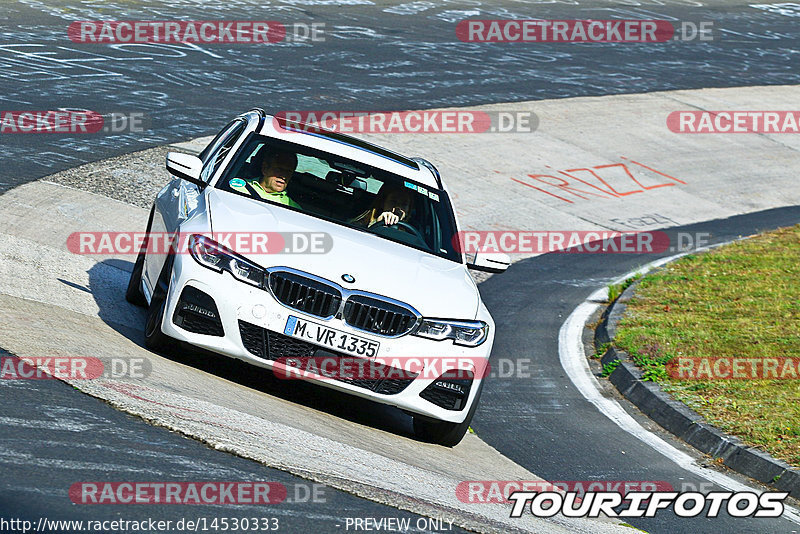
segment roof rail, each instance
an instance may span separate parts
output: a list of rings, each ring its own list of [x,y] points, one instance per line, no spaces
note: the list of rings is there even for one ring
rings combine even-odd
[[[262,108],[255,107],[250,109],[247,113],[254,112],[259,116],[259,122],[257,127],[257,131],[260,130],[264,123],[267,114],[266,113]]]
[[[425,159],[420,157],[414,157],[410,159],[416,162],[427,168],[431,172],[435,179],[439,187],[439,188],[443,188],[441,179],[440,174],[438,170],[432,163]]]
[[[323,138],[332,141],[344,144],[367,151],[418,171],[420,168],[417,161],[380,146],[352,136],[338,132],[326,129],[320,126],[313,124],[309,124],[298,121],[290,121],[284,118],[271,115],[281,128]]]

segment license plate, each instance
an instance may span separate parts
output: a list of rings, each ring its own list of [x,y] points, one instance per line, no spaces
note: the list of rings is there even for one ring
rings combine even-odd
[[[298,318],[294,316],[289,316],[284,331],[286,335],[326,346],[338,352],[342,352],[352,355],[370,358],[377,356],[380,343],[372,341],[316,323]]]

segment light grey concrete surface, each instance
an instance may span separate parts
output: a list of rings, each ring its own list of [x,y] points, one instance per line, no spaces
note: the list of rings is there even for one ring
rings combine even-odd
[[[456,193],[456,206],[464,228],[478,230],[593,230],[604,228],[621,231],[633,229],[618,222],[658,213],[673,223],[651,225],[645,229],[686,224],[800,202],[800,190],[795,186],[800,136],[791,134],[679,134],[670,132],[665,121],[670,112],[690,110],[794,110],[800,94],[798,85],[724,89],[710,89],[541,101],[485,106],[480,109],[532,111],[540,118],[537,132],[530,134],[367,135],[363,137],[409,155],[422,155],[433,162]],[[569,181],[568,186],[587,192],[583,198],[529,178],[529,174],[551,176]],[[587,170],[569,173],[589,183],[585,184],[557,172],[589,168],[621,192],[640,191],[615,198],[591,187],[609,188]],[[645,191],[624,174],[626,168],[642,185],[674,184]],[[632,160],[687,183],[682,184],[630,162]],[[543,192],[512,181],[512,177],[535,186],[547,192]],[[615,164],[626,165],[601,170],[595,167]],[[558,200],[548,192],[571,201]]]
[[[66,238],[74,231],[144,231],[149,203],[168,177],[162,169],[167,146],[80,167],[15,189],[0,198],[0,337],[3,347],[22,356],[62,355],[147,358],[154,370],[148,378],[121,382],[75,381],[74,386],[132,413],[227,450],[378,500],[421,513],[452,513],[463,526],[482,524],[481,530],[497,529],[498,524],[548,531],[603,532],[621,528],[611,522],[508,520],[508,506],[466,505],[455,498],[455,485],[462,480],[536,480],[536,476],[507,460],[472,434],[453,450],[436,447],[335,416],[216,376],[178,360],[159,357],[142,349],[136,336],[143,324],[143,312],[125,303],[123,296],[128,271],[135,258],[75,256],[66,251]],[[613,230],[654,229],[800,203],[795,174],[799,141],[792,135],[684,135],[668,132],[665,119],[671,111],[698,109],[792,109],[800,93],[796,86],[689,91],[547,101],[488,106],[486,110],[533,110],[540,118],[539,130],[533,134],[377,135],[361,136],[408,155],[422,155],[436,164],[452,189],[463,228],[478,230]],[[571,191],[534,180],[527,175],[544,175],[568,179]],[[640,191],[621,196],[608,192],[609,184],[618,192]],[[180,147],[195,152],[201,141]],[[582,183],[557,171],[565,171],[586,181]]]

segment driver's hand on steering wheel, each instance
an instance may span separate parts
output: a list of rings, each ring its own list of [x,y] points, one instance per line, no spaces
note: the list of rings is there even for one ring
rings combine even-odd
[[[396,224],[400,221],[400,217],[396,214],[391,212],[384,212],[376,219],[375,223],[380,222],[378,221],[383,221],[385,226],[391,226]]]

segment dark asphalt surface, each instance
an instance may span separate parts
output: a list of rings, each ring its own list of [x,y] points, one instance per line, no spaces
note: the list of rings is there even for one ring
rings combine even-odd
[[[143,113],[149,126],[145,133],[76,135],[58,134],[1,135],[0,148],[3,160],[0,190],[86,162],[190,137],[214,133],[233,116],[256,105],[269,110],[390,110],[472,105],[551,98],[643,92],[691,88],[800,83],[798,8],[755,8],[742,1],[645,0],[624,6],[601,0],[566,0],[552,3],[466,0],[417,2],[350,0],[344,8],[319,0],[291,0],[271,4],[258,0],[223,2],[179,0],[163,5],[154,2],[103,0],[4,1],[0,10],[0,110],[90,109],[99,113]],[[715,40],[642,44],[614,43],[540,43],[536,44],[464,43],[455,38],[456,22],[465,19],[525,18],[564,19],[663,19],[675,24],[712,22]],[[265,45],[233,44],[108,44],[72,43],[65,32],[70,22],[85,20],[275,20],[287,23],[325,23],[325,42],[296,42]]]
[[[534,3],[465,1],[329,5],[311,0],[275,3],[245,0],[218,3],[177,0],[166,5],[136,1],[4,2],[0,8],[0,110],[88,109],[102,113],[123,112],[144,113],[148,127],[145,133],[77,135],[48,134],[0,135],[0,191],[82,163],[217,131],[228,118],[255,105],[272,110],[313,109],[394,110],[689,88],[800,83],[798,8],[753,7],[743,2],[646,1],[626,6],[603,2]],[[536,358],[537,380],[498,380],[488,383],[474,427],[485,440],[538,475],[553,480],[665,480],[676,486],[695,479],[611,424],[574,390],[557,359],[557,331],[566,317],[603,279],[614,277],[651,258],[622,255],[549,255],[524,262],[482,285],[482,292],[499,325],[496,355]],[[130,517],[185,518],[186,507],[87,507],[72,505],[65,496],[70,483],[83,480],[224,479],[280,481],[291,488],[302,480],[214,450],[121,413],[58,382],[0,383],[2,408],[0,517],[87,519]],[[465,18],[644,18],[715,23],[715,41],[632,45],[608,44],[540,44],[535,46],[461,43],[454,36],[455,23]],[[96,45],[71,43],[65,29],[74,20],[175,20],[270,20],[326,23],[326,42],[267,45]],[[327,503],[286,503],[267,510],[291,531],[333,531],[345,516],[405,517],[410,515],[326,488]],[[798,528],[785,522],[744,520],[680,520],[665,512],[655,519],[630,522],[651,532],[790,532]],[[718,239],[798,221],[796,209],[708,223]],[[249,516],[251,511],[192,506],[192,516]]]

